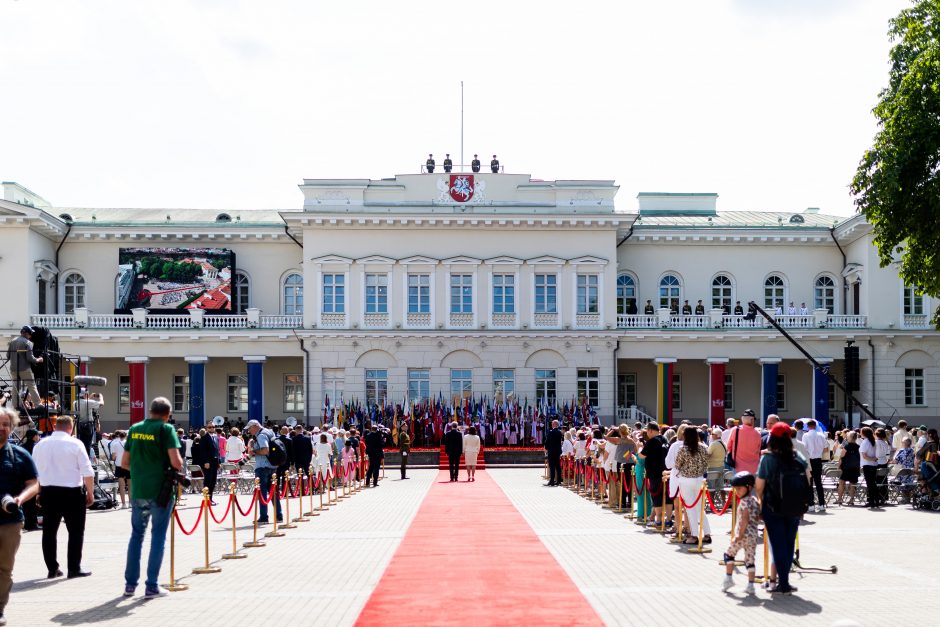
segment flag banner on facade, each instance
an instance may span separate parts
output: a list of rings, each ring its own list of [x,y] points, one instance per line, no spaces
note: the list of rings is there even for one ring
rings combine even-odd
[[[672,387],[673,363],[661,363],[657,362],[657,419],[662,424],[670,424],[672,420]]]
[[[710,392],[709,425],[719,425],[724,423],[725,403],[724,396],[726,363],[709,363],[709,388]]]

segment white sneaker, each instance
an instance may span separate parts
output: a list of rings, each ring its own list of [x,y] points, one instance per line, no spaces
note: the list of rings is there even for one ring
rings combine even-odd
[[[820,507],[818,506],[814,506],[813,508],[813,512],[815,513],[819,513],[820,511]]]
[[[755,587],[753,582],[749,582],[746,587],[744,592],[748,595],[755,595],[756,593]]]
[[[722,591],[727,592],[731,588],[732,588],[734,584],[732,576],[726,576],[722,584]]]

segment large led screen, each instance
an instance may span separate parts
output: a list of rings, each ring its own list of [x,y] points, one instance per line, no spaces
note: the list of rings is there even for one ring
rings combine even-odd
[[[214,248],[120,248],[119,253],[119,274],[116,302],[116,310],[143,308],[153,311],[169,311],[195,309],[203,309],[209,312],[232,312],[231,285],[235,264],[234,254],[230,249]]]

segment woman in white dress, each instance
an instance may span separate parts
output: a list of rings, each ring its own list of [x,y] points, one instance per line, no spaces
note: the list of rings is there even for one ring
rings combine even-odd
[[[474,426],[470,426],[468,434],[463,437],[463,450],[465,457],[465,461],[468,473],[468,482],[475,481],[475,470],[478,456],[481,446],[481,441]]]
[[[331,456],[333,452],[333,446],[329,443],[327,433],[320,433],[319,442],[316,446],[315,450],[317,471],[320,482],[325,480],[331,468]]]
[[[226,462],[231,463],[238,463],[243,459],[246,449],[244,441],[240,436],[240,431],[236,428],[232,428],[229,437],[226,442]]]

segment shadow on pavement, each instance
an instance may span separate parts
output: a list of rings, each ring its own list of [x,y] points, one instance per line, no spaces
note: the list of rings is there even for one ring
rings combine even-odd
[[[144,598],[137,598],[122,604],[124,597],[120,596],[96,606],[81,611],[61,613],[51,618],[52,622],[63,625],[78,625],[92,623],[119,618],[124,618],[130,616],[133,610],[146,602]]]

